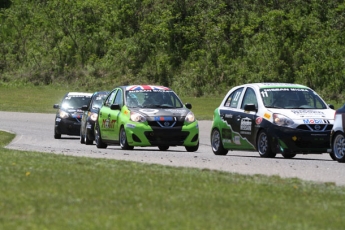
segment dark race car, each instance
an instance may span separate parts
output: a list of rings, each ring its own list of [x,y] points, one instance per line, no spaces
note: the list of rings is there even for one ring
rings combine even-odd
[[[94,135],[94,130],[95,122],[97,119],[99,110],[103,103],[109,92],[107,91],[99,91],[101,92],[96,92],[92,95],[90,103],[87,105],[82,106],[82,110],[84,111],[83,116],[81,121],[80,134],[80,141],[83,145],[84,142],[87,146],[88,145],[92,144],[95,138]]]
[[[63,98],[60,104],[54,104],[53,108],[58,109],[55,117],[54,138],[56,139],[60,139],[62,134],[74,136],[80,136],[80,128],[83,111],[81,110],[81,106],[89,104],[91,99],[92,93],[76,92],[68,92]]]
[[[199,144],[199,130],[198,123],[191,109],[191,104],[184,105],[176,94],[169,88],[163,86],[141,85],[132,85],[130,86],[121,86],[114,89],[108,96],[100,110],[95,129],[95,140],[97,148],[105,148],[109,145],[120,145],[122,149],[131,150],[136,146],[140,147],[151,146],[156,146],[163,151],[168,149],[172,146],[184,146],[188,152],[193,152],[198,150]]]
[[[332,105],[327,105],[321,97],[313,90],[305,86],[297,84],[279,83],[254,83],[239,86],[232,88],[224,98],[219,107],[215,109],[211,133],[211,146],[215,155],[226,155],[229,150],[256,150],[261,157],[275,157],[278,152],[285,158],[292,158],[297,154],[314,154],[329,153],[333,160],[333,157],[330,147],[330,133],[333,126],[334,118],[334,110]]]
[[[335,115],[335,119],[333,128],[331,132],[331,147],[334,158],[334,160],[336,160],[339,162],[344,163],[345,161],[345,133],[344,135],[345,129],[345,103],[342,107],[337,110],[336,111]]]

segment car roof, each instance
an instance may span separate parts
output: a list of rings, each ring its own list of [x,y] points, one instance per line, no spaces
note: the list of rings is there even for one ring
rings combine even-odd
[[[67,93],[67,96],[84,96],[91,97],[92,95],[92,93],[80,92],[71,92]]]
[[[130,85],[122,87],[127,91],[173,91],[169,88],[164,86],[154,85]]]
[[[260,89],[269,88],[278,88],[276,87],[283,88],[296,88],[311,89],[308,87],[300,84],[288,83],[284,83],[272,82],[274,83],[266,82],[268,83],[265,82],[261,83],[250,83],[242,85],[243,86],[252,86]]]

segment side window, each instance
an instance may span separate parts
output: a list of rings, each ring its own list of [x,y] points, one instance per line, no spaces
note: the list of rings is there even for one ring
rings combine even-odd
[[[104,105],[110,107],[113,103],[117,90],[114,90],[114,91],[110,93],[110,94],[106,100]]]
[[[230,94],[226,101],[224,106],[226,107],[237,108],[238,103],[242,92],[243,90],[243,88],[240,88],[234,91],[234,92]]]
[[[247,104],[254,104],[256,107],[256,109],[258,105],[256,96],[254,90],[251,88],[247,88],[247,89],[245,93],[241,107],[241,109],[244,109],[244,106]]]
[[[118,90],[115,98],[114,104],[118,104],[122,106],[123,106],[123,103],[122,90]]]

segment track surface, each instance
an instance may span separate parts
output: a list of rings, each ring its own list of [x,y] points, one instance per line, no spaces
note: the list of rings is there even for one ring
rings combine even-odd
[[[225,156],[215,156],[212,151],[210,145],[210,135],[211,121],[199,121],[200,131],[200,145],[198,151],[192,153],[186,152],[184,147],[171,147],[166,151],[159,151],[157,147],[134,148],[134,150],[128,151],[121,150],[120,146],[110,146],[106,149],[97,149],[95,145],[88,145],[80,144],[79,137],[62,135],[62,139],[56,141],[53,136],[55,114],[26,113],[6,112],[0,112],[0,129],[17,134],[15,138],[6,148],[29,151],[35,151],[84,157],[101,158],[132,161],[159,164],[171,166],[182,167],[205,168],[213,170],[219,170],[233,173],[248,174],[278,175],[284,178],[297,178],[317,182],[333,182],[341,186],[345,186],[345,165],[332,160],[328,154],[298,155],[292,159],[285,159],[279,154],[273,159],[260,158],[257,152],[232,151]]]

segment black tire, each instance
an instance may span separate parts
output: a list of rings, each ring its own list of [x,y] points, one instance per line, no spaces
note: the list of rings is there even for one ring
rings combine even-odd
[[[335,134],[332,143],[332,153],[333,153],[335,158],[338,162],[343,163],[345,162],[345,138],[344,133],[341,133],[339,132]]]
[[[105,144],[102,140],[100,130],[98,126],[98,124],[95,129],[95,137],[96,147],[99,148],[107,148],[107,144]]]
[[[226,155],[228,152],[228,150],[224,149],[222,142],[221,137],[220,131],[216,128],[212,130],[211,137],[211,144],[212,150],[215,155]]]
[[[122,126],[120,130],[119,136],[119,140],[121,148],[124,150],[133,150],[134,148],[133,146],[129,146],[127,140],[126,133],[124,127]]]
[[[332,160],[337,161],[337,158],[335,156],[333,151],[330,153],[329,154]]]
[[[80,131],[80,143],[83,144],[85,143],[84,135],[82,135],[82,131]]]
[[[162,146],[158,146],[159,150],[161,151],[165,151],[169,149],[169,146],[161,145]]]
[[[282,156],[287,159],[291,159],[295,157],[297,155],[295,154],[290,154],[286,153],[285,155],[283,152]]]
[[[61,134],[57,133],[56,129],[54,129],[54,138],[57,139],[61,139]]]
[[[196,146],[185,146],[186,151],[189,152],[194,152],[198,150],[199,146],[199,140]]]
[[[276,153],[272,152],[271,147],[271,143],[267,134],[266,131],[262,130],[261,130],[258,135],[257,138],[257,151],[258,151],[260,156],[266,158],[274,158],[276,155]]]
[[[93,144],[93,140],[91,140],[89,139],[87,133],[84,137],[84,143],[87,145],[92,145]]]

